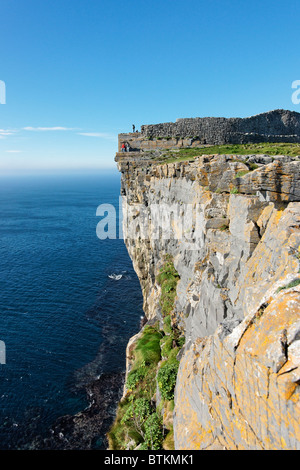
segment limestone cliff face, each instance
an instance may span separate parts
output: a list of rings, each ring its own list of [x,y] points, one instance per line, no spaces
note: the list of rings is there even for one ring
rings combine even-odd
[[[300,163],[298,159],[283,157],[220,155],[201,156],[190,161],[164,164],[130,155],[119,155],[116,159],[122,175],[122,186],[125,242],[141,284],[144,298],[144,310],[148,319],[162,317],[159,303],[160,291],[156,278],[165,254],[172,255],[179,278],[173,320],[185,334],[186,342],[181,357],[175,392],[174,433],[176,449],[300,449],[299,417],[300,351],[300,203]],[[251,157],[257,168],[250,172],[247,164]]]

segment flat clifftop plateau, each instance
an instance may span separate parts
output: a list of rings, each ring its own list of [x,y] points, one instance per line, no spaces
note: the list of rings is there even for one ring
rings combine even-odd
[[[300,164],[298,156],[242,154],[204,154],[180,161],[159,161],[161,152],[145,151],[118,153],[116,159],[122,177],[121,192],[123,199],[123,230],[125,242],[141,284],[144,300],[144,311],[158,342],[155,370],[152,370],[151,401],[168,434],[159,444],[164,448],[187,449],[300,449],[299,407],[300,357]],[[131,341],[127,352],[129,385],[124,390],[123,401],[138,386],[140,339],[144,343],[143,330]],[[124,448],[149,447],[149,442],[133,437],[123,444]],[[159,369],[173,371],[177,368],[172,393],[166,391],[171,382]],[[132,385],[134,373],[137,381]]]

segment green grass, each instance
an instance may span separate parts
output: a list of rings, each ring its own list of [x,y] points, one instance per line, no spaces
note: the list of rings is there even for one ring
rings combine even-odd
[[[163,322],[163,330],[165,334],[171,334],[172,332],[171,317],[172,316],[168,315],[164,317]]]
[[[149,365],[154,363],[158,363],[160,359],[160,346],[161,334],[156,327],[146,326],[141,337],[138,341],[134,352],[135,358],[135,368],[139,368],[142,364]]]
[[[277,293],[285,289],[289,289],[290,288],[295,287],[300,284],[300,279],[296,279],[285,286],[283,286],[277,289]]]
[[[175,385],[177,377],[179,362],[176,358],[171,357],[163,363],[158,372],[157,379],[162,398],[165,400],[170,401],[174,399],[174,393]]]
[[[161,353],[162,357],[168,357],[173,347],[173,338],[171,334],[167,335],[166,335],[161,339],[160,343],[161,349]]]
[[[145,327],[141,336],[138,340],[134,349],[132,358],[133,364],[132,369],[128,375],[126,384],[128,392],[126,398],[119,402],[115,421],[108,433],[109,447],[112,450],[124,450],[130,440],[134,441],[136,446],[141,443],[144,443],[145,438],[141,435],[135,421],[128,418],[132,415],[132,411],[136,406],[141,401],[150,403],[156,388],[156,379],[157,365],[161,358],[160,345],[162,334],[159,330],[158,323],[154,325]],[[155,408],[149,411],[149,417],[156,413]],[[146,422],[141,424],[147,427]],[[144,429],[145,434],[147,429]]]
[[[239,192],[237,188],[235,187],[231,189],[230,193],[233,194],[238,194]]]
[[[164,163],[168,163],[192,159],[197,156],[218,154],[235,155],[242,155],[263,154],[271,156],[282,155],[295,157],[300,155],[300,143],[250,143],[248,144],[216,145],[207,147],[185,148],[178,150],[165,150],[163,155],[157,160]],[[256,168],[248,168],[251,170]]]
[[[157,280],[161,287],[161,295],[160,302],[162,306],[163,318],[163,327],[160,331],[158,321],[153,325],[146,325],[131,352],[131,359],[132,367],[127,377],[126,385],[127,393],[124,399],[119,403],[115,420],[108,434],[109,450],[125,450],[130,445],[133,449],[140,445],[140,449],[157,450],[166,447],[170,449],[174,447],[172,427],[172,420],[168,419],[165,424],[153,401],[158,384],[163,401],[160,410],[164,407],[172,411],[174,407],[174,391],[179,363],[177,356],[185,341],[184,337],[172,320],[170,315],[173,311],[177,284],[179,276],[174,266],[172,256],[166,255],[163,261],[164,263],[159,272]]]
[[[235,177],[238,178],[240,178],[244,176],[250,172],[250,170],[242,170],[238,172],[237,172]]]
[[[164,265],[161,268],[159,273],[157,277],[157,281],[161,288],[160,304],[163,317],[170,314],[174,307],[174,303],[176,295],[176,291],[177,283],[179,280],[179,276],[174,266],[172,258],[170,256],[166,256]]]
[[[182,346],[183,338],[179,338],[177,333],[173,328],[172,335],[168,336],[159,330],[158,322],[154,325],[145,327],[132,352],[133,365],[126,382],[127,390],[126,397],[119,403],[115,421],[108,433],[109,445],[109,450],[127,450],[130,441],[133,449],[140,444],[142,449],[149,450],[157,450],[162,448],[164,435],[164,426],[160,414],[153,403],[153,397],[156,391],[156,378],[159,374],[158,382],[164,399],[164,405],[173,409],[174,390],[178,367],[179,363],[176,358],[180,345]],[[172,432],[168,438],[166,445],[172,448]],[[161,364],[161,347],[165,356],[164,360]],[[176,337],[177,341],[175,348],[173,347]]]

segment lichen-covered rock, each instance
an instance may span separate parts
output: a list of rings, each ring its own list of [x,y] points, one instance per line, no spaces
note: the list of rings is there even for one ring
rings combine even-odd
[[[179,449],[300,449],[299,420],[300,416],[299,401],[300,292],[299,288],[300,204],[300,162],[290,157],[258,157],[260,167],[241,176],[245,169],[245,157],[236,155],[212,155],[199,157],[190,161],[162,164],[133,155],[117,157],[119,169],[122,173],[123,225],[125,243],[140,281],[144,299],[144,310],[148,319],[157,318],[161,320],[160,287],[156,281],[164,256],[170,254],[180,278],[178,284],[173,319],[185,334],[186,344],[182,353],[176,387],[174,423],[175,447]]]
[[[174,424],[175,434],[175,444],[177,449],[225,449],[229,450],[260,449],[300,449],[299,399],[300,369],[299,338],[300,332],[300,286],[281,291],[277,296],[268,299],[269,303],[266,307],[248,315],[240,326],[222,340],[222,325],[218,328],[214,335],[200,341],[195,341],[186,352],[181,362],[178,376],[176,392],[176,407]]]

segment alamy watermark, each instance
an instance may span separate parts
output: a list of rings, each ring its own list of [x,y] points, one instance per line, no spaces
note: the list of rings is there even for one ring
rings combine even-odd
[[[292,98],[291,96],[292,103],[296,105],[300,104],[300,80],[296,80],[292,82],[292,89],[296,89],[295,90],[292,94]]]
[[[6,85],[4,81],[0,80],[0,104],[6,104]]]
[[[6,364],[6,347],[4,342],[2,341],[0,341],[0,364]]]
[[[197,203],[151,204],[147,205],[142,203],[133,203],[127,204],[127,197],[119,197],[119,214],[113,204],[102,204],[97,208],[96,215],[102,218],[97,225],[96,231],[97,235],[100,240],[111,239],[123,239],[135,241],[136,239],[153,241],[158,240],[177,240],[185,244],[185,248],[191,250],[197,250],[203,245],[203,233],[208,227],[205,220],[201,204]]]

